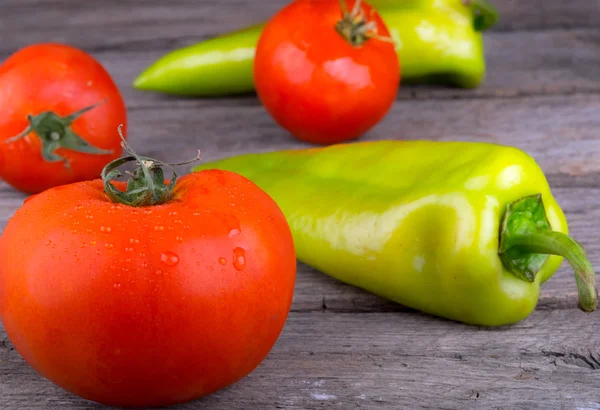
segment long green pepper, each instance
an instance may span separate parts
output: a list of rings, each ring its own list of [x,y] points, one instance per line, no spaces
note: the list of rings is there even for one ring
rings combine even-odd
[[[484,78],[486,69],[482,32],[496,24],[497,12],[486,0],[372,0],[368,3],[375,7],[386,24],[395,43],[402,71],[402,84],[440,84],[468,88],[478,87]],[[136,78],[133,84],[135,89],[189,96],[222,96],[254,91],[253,68],[255,48],[265,24],[259,24],[170,52],[151,65]]]
[[[596,310],[597,295],[595,274],[583,248],[568,235],[568,226],[563,212],[553,196],[545,176],[532,157],[517,148],[486,143],[413,141],[379,141],[334,145],[326,147],[241,155],[201,165],[195,171],[214,168],[236,172],[248,178],[272,196],[285,214],[292,231],[299,260],[339,280],[424,312],[470,324],[492,326],[511,324],[526,318],[537,305],[541,285],[553,275],[565,257],[575,272],[581,310],[588,312]]]

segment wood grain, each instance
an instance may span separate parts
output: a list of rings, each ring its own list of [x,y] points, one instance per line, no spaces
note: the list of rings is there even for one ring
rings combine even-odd
[[[600,155],[600,141],[596,132],[600,127],[600,95],[575,95],[575,96],[480,100],[438,100],[398,101],[387,118],[364,139],[370,140],[385,139],[417,139],[481,141],[514,145],[534,156],[547,175],[555,196],[564,209],[571,227],[571,233],[585,246],[594,265],[600,266],[600,243],[596,240],[600,225],[600,163],[596,160]],[[226,100],[215,106],[207,100],[176,102],[170,107],[133,109],[130,113],[130,142],[142,155],[174,161],[187,157],[197,149],[201,149],[203,158],[207,161],[231,155],[279,149],[298,148],[307,146],[293,139],[277,126],[255,101],[247,100]],[[338,311],[378,311],[401,310],[405,308],[336,281],[300,263],[293,309],[297,311],[311,311],[325,308]],[[570,267],[565,263],[560,271],[544,287],[539,308],[571,308],[576,306],[576,288]],[[25,197],[1,183],[0,188],[0,226],[4,226],[7,219],[22,202]],[[178,168],[179,173],[189,172],[189,168]]]
[[[537,32],[496,32],[486,35],[486,48],[487,70],[486,79],[480,87],[470,90],[447,87],[419,85],[415,86],[401,85],[398,100],[431,99],[519,98],[525,96],[550,95],[560,95],[580,93],[600,93],[600,72],[594,68],[600,66],[600,30],[583,29],[566,31],[562,30]],[[132,89],[131,84],[138,74],[163,55],[166,51],[159,49],[139,51],[130,50],[122,51],[93,51],[92,53],[106,68],[111,74],[123,93],[131,109],[155,107],[170,107],[176,105],[195,104],[196,100],[172,98],[149,92],[139,92]],[[238,104],[239,99],[207,99],[211,104]],[[250,95],[239,104],[259,104],[254,95]],[[527,52],[522,52],[523,44],[527,44]]]
[[[292,313],[278,342],[265,361],[250,375],[238,383],[207,398],[172,408],[176,410],[206,408],[216,409],[283,408],[311,409],[322,408],[491,408],[502,409],[599,408],[600,352],[597,341],[600,325],[595,317],[573,310],[538,311],[517,326],[494,329],[470,327],[411,312],[350,314],[314,313]],[[0,345],[0,403],[6,408],[19,408],[25,402],[30,409],[67,408],[71,409],[102,408],[64,392],[33,372],[7,341]],[[0,330],[0,341],[6,336]]]
[[[300,263],[292,311],[282,335],[268,358],[246,379],[205,399],[173,409],[326,408],[420,408],[577,409],[600,408],[600,322],[597,314],[586,315],[577,310],[574,277],[567,263],[544,285],[538,308],[528,319],[514,326],[495,329],[471,327],[422,314],[342,283]],[[392,110],[364,139],[417,139],[482,141],[514,145],[530,153],[544,170],[569,221],[572,235],[586,247],[593,265],[600,266],[600,134],[600,0],[492,0],[503,16],[497,26],[485,35],[488,72],[485,84],[473,91],[431,86],[402,87]],[[72,0],[2,0],[0,8],[0,60],[21,47],[44,40],[68,43],[91,52],[109,70],[125,96],[129,110],[130,141],[139,153],[167,160],[186,159],[200,147],[205,161],[248,152],[304,147],[275,125],[253,95],[216,99],[182,99],[134,91],[129,84],[139,72],[169,50],[267,19],[288,0],[267,0],[253,3],[245,0],[105,0],[101,2]],[[0,325],[0,409],[99,409],[104,407],[74,397],[36,374],[14,349]],[[26,197],[0,182],[0,230]]]
[[[393,139],[402,140],[429,139],[439,141],[457,140],[486,142],[512,145],[524,150],[534,157],[556,187],[577,185],[600,186],[597,176],[600,171],[600,141],[597,136],[600,125],[600,94],[541,97],[536,98],[468,100],[443,100],[431,99],[396,102],[384,120],[364,136],[363,140]],[[241,153],[304,147],[309,146],[294,139],[284,130],[277,125],[255,99],[214,101],[208,100],[173,100],[169,107],[150,107],[130,110],[130,141],[146,154],[168,159],[182,158],[198,149],[202,150],[203,159],[207,161]]]
[[[205,0],[198,2],[187,0],[105,0],[101,2],[72,0],[3,0],[0,18],[0,37],[5,38],[10,35],[12,47],[40,41],[40,36],[48,36],[48,40],[69,42],[80,47],[94,49],[141,49],[146,50],[165,49],[187,45],[205,38],[241,28],[248,25],[265,21],[285,5],[289,0],[264,0],[259,3],[253,3],[243,0]],[[600,17],[600,0],[534,0],[525,2],[517,0],[493,0],[501,16],[493,31],[544,30],[562,29],[597,28]],[[0,47],[4,51],[8,44],[4,43]],[[11,36],[18,31],[20,36]]]
[[[302,263],[298,263],[297,280],[292,307],[292,311],[297,312],[323,311],[340,312],[383,312],[406,311],[412,310],[402,305],[385,300],[365,291],[338,281]],[[570,189],[563,188],[555,190],[556,196],[565,210],[570,226],[571,233],[586,249],[593,266],[600,266],[600,245],[597,240],[597,235],[600,216],[600,207],[585,205],[597,203],[600,196],[600,189]],[[569,265],[565,262],[549,281],[543,285],[537,310],[559,309],[577,309],[577,293],[573,273]],[[12,213],[23,199],[15,199],[15,205],[11,206],[0,204],[0,214],[5,215]]]
[[[415,86],[401,86],[397,99],[431,99],[516,98],[525,96],[548,95],[557,95],[600,92],[600,71],[596,69],[600,64],[600,29],[586,29],[510,32],[491,32],[485,35],[487,69],[486,78],[480,87],[470,90],[447,87],[419,85]],[[40,41],[61,42],[86,49],[103,64],[120,88],[130,108],[134,109],[157,106],[168,107],[186,102],[148,92],[136,92],[131,85],[136,76],[166,53],[182,44],[166,45],[154,39],[147,48],[132,44],[121,47],[92,47],[91,44],[106,44],[124,38],[105,28],[92,29],[88,32],[73,28],[72,34],[58,29],[45,33],[35,30],[27,31],[28,35],[15,37],[15,41],[0,43],[0,61],[23,46]],[[3,21],[0,14],[0,36],[10,36],[9,30],[2,34]],[[170,28],[179,34],[181,30],[175,26]],[[222,100],[214,99],[210,103],[219,104]],[[257,101],[251,94],[250,101]],[[199,30],[206,29],[201,25]]]
[[[238,0],[203,3],[202,7],[193,7],[193,3],[177,0],[176,4],[156,0],[131,2],[110,0],[107,5],[94,2],[62,1],[52,8],[47,1],[8,3],[0,17],[0,37],[12,39],[0,45],[0,59],[22,47],[40,41],[62,42],[88,50],[104,64],[124,93],[131,107],[144,106],[157,102],[157,97],[149,93],[136,93],[131,88],[132,81],[142,70],[169,51],[262,20],[277,10],[285,1],[270,1],[261,3],[261,7],[243,7],[245,2]],[[529,31],[525,32],[506,31],[501,28],[485,34],[488,71],[484,86],[471,90],[423,86],[402,87],[399,98],[458,98],[517,97],[524,95],[557,94],[600,91],[600,71],[593,69],[600,65],[600,31],[597,24],[587,25],[581,22],[600,21],[600,0],[518,2],[514,0],[498,1],[507,29],[515,30],[522,22]],[[534,20],[545,30],[531,29]],[[568,21],[559,24],[549,23],[556,19]],[[30,31],[20,29],[27,26],[36,28]],[[20,32],[20,36],[12,36],[13,32]]]

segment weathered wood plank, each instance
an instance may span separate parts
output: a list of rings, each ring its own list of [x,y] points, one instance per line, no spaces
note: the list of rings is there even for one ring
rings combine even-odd
[[[486,35],[487,76],[479,88],[469,90],[435,86],[401,86],[398,99],[450,98],[454,99],[503,97],[512,98],[533,95],[551,95],[600,92],[600,71],[594,68],[600,66],[600,30],[583,29],[579,30],[534,31],[530,32],[494,32]],[[187,99],[166,98],[159,94],[135,91],[131,85],[136,76],[165,53],[166,49],[156,42],[150,49],[137,50],[135,45],[119,50],[94,50],[90,53],[104,65],[120,88],[130,108],[158,106],[168,108],[172,106],[189,103]],[[57,41],[85,47],[81,40],[87,38],[79,32],[65,38],[63,30],[43,35],[43,41]],[[0,61],[21,47],[42,39],[38,33],[35,38],[26,39],[19,37],[18,41],[0,45]],[[93,32],[110,38],[109,31],[103,28]],[[248,100],[258,102],[251,94]],[[220,100],[214,99],[210,103],[219,104]]]
[[[83,2],[75,0],[3,0],[0,18],[0,36],[5,39],[7,35],[20,31],[18,38],[11,38],[11,43],[22,44],[39,41],[42,36],[51,36],[54,41],[67,41],[86,48],[142,49],[170,48],[190,44],[201,39],[234,30],[252,24],[265,21],[286,4],[289,0],[268,0],[255,3],[245,0],[211,0],[199,2],[184,0],[171,0],[167,3],[160,0],[105,0],[101,2]],[[517,0],[493,0],[501,17],[494,31],[534,30],[547,29],[597,28],[600,17],[600,0],[536,0],[525,2]]]
[[[139,2],[110,1],[107,5],[103,3],[65,1],[58,4],[35,1],[4,6],[0,18],[0,37],[12,39],[0,45],[0,59],[26,45],[42,41],[64,42],[90,51],[107,67],[124,93],[130,106],[143,106],[163,101],[152,94],[133,92],[131,82],[143,69],[170,50],[261,20],[286,2],[272,0],[257,7],[241,8],[248,3],[240,0],[203,3],[202,7],[182,0],[174,5],[152,0]],[[600,91],[600,72],[593,68],[600,65],[600,32],[597,24],[583,30],[585,17],[597,23],[600,13],[600,1],[582,0],[570,2],[552,1],[542,4],[538,1],[525,3],[514,0],[499,1],[499,7],[509,14],[503,17],[509,25],[517,25],[529,18],[543,22],[554,17],[567,18],[574,12],[578,19],[572,30],[551,30],[524,32],[490,32],[486,34],[487,78],[482,86],[473,90],[420,86],[402,88],[398,98],[478,98],[496,96],[512,96]]]
[[[515,145],[532,154],[538,161],[548,176],[557,198],[565,210],[574,236],[586,247],[595,266],[600,266],[600,243],[596,240],[600,218],[600,166],[596,160],[600,155],[600,140],[596,132],[600,127],[600,95],[583,95],[581,96],[513,99],[397,102],[388,118],[368,135],[366,139],[410,139],[427,138],[437,140],[476,140]],[[209,101],[193,101],[175,105],[171,108],[134,109],[130,112],[131,126],[130,141],[141,154],[173,161],[187,157],[187,153],[201,149],[206,160],[243,153],[306,146],[287,136],[285,132],[276,126],[260,106],[247,100],[227,100],[216,106]],[[343,284],[300,264],[293,309],[298,311],[321,310],[325,301],[326,308],[341,311],[370,311],[403,310],[401,306],[387,302],[367,293]],[[576,290],[570,267],[565,263],[560,271],[544,286],[539,309],[572,307],[576,306]],[[0,188],[0,227],[3,227],[8,217],[22,202],[25,197],[2,184]],[[179,168],[180,173],[190,172],[188,168]]]
[[[530,95],[554,95],[580,93],[600,93],[600,72],[594,68],[600,66],[600,30],[574,30],[568,31],[528,32],[520,33],[507,32],[491,33],[486,37],[487,77],[480,87],[470,90],[421,85],[415,86],[401,85],[398,100],[434,98],[438,99],[489,98],[497,97],[512,98]],[[139,52],[129,50],[121,52],[107,51],[93,53],[112,75],[132,109],[157,106],[169,108],[175,105],[184,105],[190,103],[190,99],[169,98],[158,94],[133,90],[130,83],[143,69],[161,56],[163,51],[156,50]],[[250,95],[245,104],[258,104],[257,99]],[[219,105],[223,100],[214,99],[209,103]],[[527,52],[523,52],[523,44],[527,44]]]
[[[292,308],[293,311],[300,312],[325,310],[349,312],[363,312],[400,311],[410,310],[405,307],[338,281],[299,262],[298,266],[297,281]],[[566,213],[570,225],[571,233],[585,247],[594,266],[600,267],[600,244],[597,240],[598,225],[597,221],[600,220],[600,209],[597,205],[600,197],[600,190],[583,188],[579,189],[560,188],[553,191]],[[566,261],[559,271],[543,286],[538,309],[577,308],[577,293],[572,271]],[[22,203],[25,196],[13,192],[4,185],[0,195],[0,230],[4,227],[7,219]]]
[[[364,136],[362,140],[395,139],[401,140],[426,139],[443,141],[454,140],[482,141],[516,146],[531,154],[556,183],[564,182],[569,186],[580,184],[599,186],[600,182],[596,177],[600,170],[600,139],[598,133],[600,126],[600,95],[576,95],[513,99],[471,100],[429,100],[397,101],[383,121]],[[147,155],[170,159],[182,158],[200,148],[205,161],[242,153],[305,147],[309,146],[297,141],[275,123],[255,99],[205,100],[173,100],[169,107],[154,107],[129,110],[131,144],[145,150]]]
[[[366,140],[391,139],[403,140],[426,139],[442,141],[454,140],[477,141],[511,145],[523,149],[536,159],[554,187],[600,187],[600,136],[597,131],[600,127],[600,95],[586,95],[541,97],[512,99],[460,100],[429,100],[397,101],[386,118],[361,139]],[[276,125],[259,103],[253,99],[197,100],[171,99],[172,104],[163,107],[131,108],[129,112],[129,139],[133,146],[142,154],[168,160],[185,158],[198,149],[202,150],[202,159],[208,161],[241,153],[308,147],[290,136],[286,131]],[[0,195],[9,194],[12,190],[0,187]],[[181,168],[179,172],[188,172],[190,168]]]
[[[500,20],[493,30],[498,31],[530,30],[543,29],[566,29],[586,27],[597,28],[600,15],[600,0],[531,0],[526,2],[519,0],[491,0],[492,4],[496,6],[500,14]]]
[[[297,280],[292,307],[292,311],[301,312],[326,310],[340,312],[371,312],[404,311],[411,310],[401,305],[385,300],[363,290],[347,285],[301,263],[298,263]],[[595,267],[600,267],[600,245],[597,240],[598,225],[596,221],[600,220],[600,207],[593,205],[600,196],[600,190],[595,189],[590,192],[586,189],[557,189],[556,194],[564,209],[570,224],[571,233],[587,249],[589,258]],[[537,309],[541,310],[554,309],[573,309],[577,307],[577,293],[573,273],[566,261],[560,269],[543,287]],[[12,205],[0,205],[0,214],[5,215],[11,214],[22,203],[22,198],[17,198]],[[4,226],[6,219],[3,215],[0,224]]]
[[[600,323],[594,315],[586,315],[574,310],[553,311],[538,311],[518,325],[496,329],[483,329],[461,325],[412,312],[364,314],[316,313],[292,313],[279,340],[265,361],[250,375],[238,383],[204,399],[173,408],[178,410],[204,408],[221,409],[274,408],[424,408],[498,408],[503,409],[600,408],[600,350],[598,346]],[[33,372],[13,349],[9,341],[0,344],[0,408],[74,408],[100,408],[61,390]],[[6,334],[0,329],[0,340],[6,340]]]

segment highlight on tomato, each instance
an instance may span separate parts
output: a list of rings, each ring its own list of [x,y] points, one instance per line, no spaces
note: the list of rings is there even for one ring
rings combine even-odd
[[[101,64],[86,52],[68,45],[49,43],[43,43],[24,47],[13,54],[0,65],[0,169],[0,178],[15,188],[29,194],[34,194],[55,186],[98,178],[104,166],[121,155],[120,137],[117,131],[119,124],[125,125],[123,132],[126,136],[127,120],[125,103],[118,88],[109,74]]]
[[[316,144],[333,144],[358,138],[381,121],[390,109],[396,97],[401,78],[400,62],[387,27],[375,9],[363,0],[295,0],[276,13],[267,23],[258,41],[254,63],[254,79],[257,95],[267,111],[277,123],[299,140]]]
[[[272,198],[248,179],[229,171],[211,170],[165,179],[164,169],[174,165],[137,155],[124,143],[128,155],[106,165],[100,179],[54,187],[29,198],[9,221],[0,239],[0,316],[13,346],[37,372],[72,393],[106,405],[149,408],[191,401],[233,384],[252,372],[267,356],[282,331],[291,305],[296,275],[296,259],[291,232],[283,214]],[[126,182],[115,181],[122,173],[117,169],[129,163],[135,165]]]

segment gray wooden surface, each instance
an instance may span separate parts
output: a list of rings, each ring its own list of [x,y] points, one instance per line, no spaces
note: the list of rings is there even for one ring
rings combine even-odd
[[[537,310],[526,320],[514,326],[494,329],[471,327],[423,315],[338,282],[299,263],[297,286],[291,313],[281,337],[267,359],[246,379],[205,399],[177,407],[181,409],[212,408],[405,408],[600,409],[600,314],[585,315],[576,309],[575,284],[567,264],[545,285]],[[499,25],[486,35],[488,70],[487,82],[476,90],[459,90],[440,87],[403,87],[391,112],[365,139],[393,139],[480,140],[514,145],[530,152],[543,167],[570,222],[571,232],[588,250],[593,265],[600,265],[600,0],[494,0],[503,17]],[[202,1],[180,0],[1,0],[0,11],[0,60],[24,45],[45,41],[65,42],[89,51],[105,65],[121,88],[129,106],[130,142],[143,154],[168,160],[186,158],[199,147],[207,160],[240,153],[302,146],[274,124],[253,96],[207,100],[170,98],[132,90],[129,85],[137,73],[167,51],[223,32],[264,20],[287,1],[207,0]],[[60,390],[31,370],[12,347],[0,325],[0,409],[69,409],[102,408]],[[0,183],[0,230],[25,197]]]

